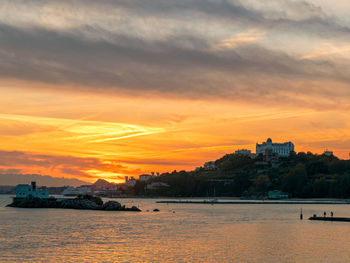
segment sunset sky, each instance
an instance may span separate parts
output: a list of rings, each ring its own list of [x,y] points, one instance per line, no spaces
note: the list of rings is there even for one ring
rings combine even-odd
[[[126,176],[137,176],[144,173],[189,170],[236,150],[246,148],[255,152],[255,143],[264,141],[270,136],[274,142],[292,141],[297,151],[321,153],[326,149],[332,150],[339,158],[349,159],[350,139],[350,0],[309,0],[305,1],[289,0],[102,0],[49,1],[38,0],[2,0],[0,7],[0,174],[11,176],[18,174],[36,174],[77,179],[91,183],[100,178],[119,183]]]

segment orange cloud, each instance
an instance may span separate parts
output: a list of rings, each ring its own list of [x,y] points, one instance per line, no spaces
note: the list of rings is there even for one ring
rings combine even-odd
[[[121,165],[116,162],[104,162],[96,158],[87,158],[68,156],[60,156],[36,154],[32,153],[15,151],[0,151],[0,169],[5,173],[23,173],[28,174],[33,173],[55,177],[76,178],[85,181],[92,182],[99,178],[104,178],[109,179],[112,181],[119,182],[124,181],[124,175],[140,173],[140,170],[130,170],[125,166]]]

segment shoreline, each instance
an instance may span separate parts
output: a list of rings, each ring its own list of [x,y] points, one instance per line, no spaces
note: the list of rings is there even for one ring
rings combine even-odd
[[[280,203],[284,202],[288,203],[295,202],[299,203],[302,202],[310,202],[315,203],[313,202],[324,203],[341,203],[350,204],[350,199],[342,198],[300,198],[278,199],[256,199],[252,198],[232,197],[224,196],[226,197],[210,197],[206,196],[200,197],[189,197],[184,196],[180,197],[166,196],[116,196],[112,197],[104,196],[100,196],[100,198],[107,199],[153,199],[163,201],[209,201],[215,199],[222,203],[233,202],[241,203],[244,202],[276,202]],[[71,199],[77,197],[76,196],[51,195],[58,199]],[[6,194],[0,193],[0,195],[7,196],[11,198],[15,198],[15,194]]]
[[[289,204],[293,205],[298,204],[327,205],[331,204],[334,205],[350,205],[350,201],[336,201],[326,200],[322,201],[318,200],[310,201],[312,200],[305,201],[307,200],[285,200],[281,201],[275,200],[246,200],[228,201],[206,200],[199,201],[193,200],[163,200],[159,201],[156,201],[156,203],[173,204],[228,204],[251,204],[268,205],[285,204]]]

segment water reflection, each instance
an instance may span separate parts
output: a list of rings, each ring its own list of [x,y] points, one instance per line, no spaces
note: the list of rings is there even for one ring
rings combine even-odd
[[[156,204],[154,200],[139,200],[125,199],[120,201],[126,204],[138,204],[144,212],[139,213],[127,212],[89,211],[49,209],[32,209],[0,208],[0,262],[7,262],[347,262],[350,255],[350,224],[345,222],[314,222],[306,220],[300,221],[298,212],[301,206],[295,205],[230,205]],[[303,208],[305,216],[332,210],[339,215],[350,216],[350,212],[347,205],[305,205]],[[7,201],[0,195],[0,205]],[[160,208],[160,213],[151,212],[155,208]]]

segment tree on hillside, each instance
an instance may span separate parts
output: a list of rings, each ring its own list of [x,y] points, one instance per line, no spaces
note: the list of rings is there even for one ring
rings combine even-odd
[[[221,171],[227,171],[231,170],[240,169],[246,166],[254,164],[254,160],[249,156],[238,154],[228,154],[224,156],[216,161],[216,164]]]
[[[329,184],[326,179],[325,176],[322,176],[314,181],[313,186],[313,196],[316,197],[327,197],[329,193]]]
[[[263,174],[262,174],[258,176],[254,183],[254,187],[256,192],[261,193],[266,193],[270,184],[270,179],[267,175]]]
[[[283,191],[287,192],[293,196],[299,196],[303,193],[303,189],[306,184],[307,180],[307,175],[305,167],[301,162],[294,167],[290,169],[288,173],[284,174],[282,178],[282,187]]]

